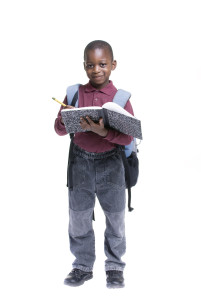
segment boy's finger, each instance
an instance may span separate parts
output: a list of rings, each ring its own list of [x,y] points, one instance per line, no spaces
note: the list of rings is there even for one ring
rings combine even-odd
[[[99,125],[101,129],[104,129],[105,127],[104,122],[102,117],[99,121]]]
[[[99,124],[102,126],[104,126],[103,118],[100,118],[99,120]]]
[[[80,124],[83,130],[88,131],[92,130],[91,129],[91,127],[87,121],[86,123],[86,120],[82,118],[80,118]]]
[[[83,129],[86,128],[90,128],[90,124],[83,118],[80,118],[80,123]]]
[[[87,116],[86,118],[88,122],[90,125],[91,126],[95,125],[94,124],[94,122]]]
[[[85,119],[81,117],[80,120],[81,123],[83,124],[87,123],[85,124],[88,124]]]

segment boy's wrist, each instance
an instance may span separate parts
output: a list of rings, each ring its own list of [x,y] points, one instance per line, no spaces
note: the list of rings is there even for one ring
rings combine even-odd
[[[104,129],[100,135],[104,138],[108,135],[108,129],[104,128]]]

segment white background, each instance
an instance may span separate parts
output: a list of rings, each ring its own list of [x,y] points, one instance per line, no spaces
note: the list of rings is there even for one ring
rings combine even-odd
[[[201,279],[201,245],[200,241],[201,215],[200,171],[201,167],[200,118],[201,80],[201,12],[198,1],[158,1],[112,1],[90,1],[50,1],[41,0],[29,1],[8,1],[1,1],[0,10],[1,45],[0,67],[1,77],[1,115],[0,119],[1,133],[1,145],[0,168],[1,172],[0,243],[1,299],[59,299],[103,297],[107,299],[120,299],[127,296],[137,300],[201,299],[200,283]],[[70,253],[68,239],[68,207],[66,181],[66,172],[69,138],[56,135],[53,126],[59,107],[51,98],[55,97],[63,101],[67,85],[88,82],[83,67],[83,51],[86,44],[95,39],[104,39],[112,45],[118,65],[111,77],[116,87],[128,90],[132,93],[132,103],[135,114],[142,121],[143,141],[139,147],[140,173],[139,182],[132,192],[135,211],[126,215],[127,252],[124,258],[128,264],[125,270],[126,288],[121,290],[107,290],[105,284],[103,240],[104,224],[103,214],[97,201],[95,223],[97,258],[94,269],[94,279],[79,288],[71,288],[63,285],[63,280],[70,271],[73,258]]]

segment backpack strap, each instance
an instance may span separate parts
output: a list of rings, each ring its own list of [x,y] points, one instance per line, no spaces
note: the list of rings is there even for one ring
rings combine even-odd
[[[114,102],[119,105],[123,108],[124,108],[127,102],[130,98],[131,97],[131,93],[122,89],[119,89],[116,93],[113,99],[113,103]],[[126,157],[128,157],[130,156],[132,152],[137,152],[137,149],[136,138],[133,138],[132,142],[128,145],[125,146],[125,151]]]
[[[118,89],[118,90],[115,95],[113,99],[113,102],[119,105],[123,108],[124,108],[128,100],[130,99],[131,95],[130,93],[122,89]]]
[[[134,138],[130,144],[125,146],[124,149],[125,150],[121,152],[122,154],[122,158],[125,170],[125,179],[127,184],[128,196],[128,209],[130,212],[134,209],[131,206],[131,183],[130,178],[129,167],[127,157],[129,157],[132,153],[134,150],[136,143],[136,139]],[[128,100],[130,99],[131,95],[130,93],[124,90],[120,89],[116,92],[116,93],[113,99],[113,102],[119,105],[123,108],[124,108]]]
[[[74,137],[74,133],[70,133],[70,138],[71,140],[69,154],[68,160],[67,177],[67,186],[71,189],[73,188],[72,175],[72,166],[74,162],[73,148],[74,144],[73,141]],[[66,91],[68,104],[72,106],[78,107],[79,88],[80,84],[74,84],[76,85],[69,86]]]
[[[66,92],[67,96],[68,104],[73,106],[78,107],[79,93],[79,88],[81,84],[74,84],[76,85],[72,85],[68,87]]]

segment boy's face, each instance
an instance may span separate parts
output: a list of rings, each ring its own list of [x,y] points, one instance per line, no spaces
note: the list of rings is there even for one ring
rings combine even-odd
[[[112,69],[113,71],[116,67],[116,61],[112,61],[111,55],[108,49],[104,49],[98,48],[93,50],[89,50],[86,54],[84,65],[84,68],[86,72],[91,84],[96,88],[100,90],[101,89],[109,83],[109,79]]]

